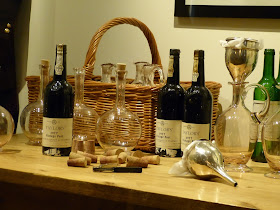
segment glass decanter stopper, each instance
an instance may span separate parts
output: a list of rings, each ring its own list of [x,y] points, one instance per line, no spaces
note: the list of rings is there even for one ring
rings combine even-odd
[[[146,64],[148,64],[148,62],[136,62],[134,63],[136,67],[136,75],[134,81],[130,84],[142,85],[143,83],[143,66]]]
[[[112,83],[111,76],[112,78],[112,70],[114,69],[115,65],[111,63],[105,63],[107,64],[102,64],[101,67],[102,74],[101,77],[101,82],[108,83]]]
[[[78,141],[95,141],[96,139],[96,135],[95,131],[96,127],[96,123],[99,117],[99,116],[95,110],[84,103],[84,89],[85,69],[83,68],[74,68],[75,78],[75,98],[74,102],[73,121],[73,141],[77,140]]]
[[[230,83],[233,87],[233,97],[232,104],[218,117],[214,128],[215,134],[215,143],[221,152],[223,156],[226,170],[228,171],[245,172],[253,170],[246,165],[250,158],[254,150],[258,135],[258,126],[263,119],[268,110],[270,102],[268,93],[264,87],[258,84],[253,84],[249,85],[245,88],[245,83]],[[255,87],[260,88],[266,96],[266,101],[262,109],[259,113],[255,112],[251,112],[245,105],[244,101],[249,90]]]
[[[2,148],[5,144],[9,142],[13,135],[14,127],[14,122],[12,116],[4,107],[0,106],[0,152],[4,151],[2,149]]]
[[[125,69],[127,64],[117,63],[116,78],[116,99],[114,107],[110,110],[102,114],[99,119],[96,127],[97,139],[99,143],[103,149],[116,148],[121,148],[126,151],[132,150],[137,144],[141,136],[142,128],[140,120],[137,115],[125,108],[125,92],[126,76],[127,72]]]
[[[262,124],[262,136],[261,134],[262,140],[262,144],[264,152],[265,157],[269,166],[271,171],[265,174],[266,177],[280,179],[280,109],[269,118],[263,123]]]
[[[41,60],[41,64],[39,65],[40,73],[40,92],[38,100],[35,102],[28,104],[23,110],[20,117],[20,123],[22,130],[25,135],[25,136],[30,140],[26,143],[30,145],[40,146],[42,142],[42,136],[43,128],[42,130],[43,114],[43,106],[44,90],[46,86],[49,82],[49,61],[47,60]]]
[[[158,71],[160,78],[160,83],[163,83],[164,78],[163,71],[157,64],[147,64],[143,65],[143,86],[155,86],[154,81],[155,70],[156,71]]]

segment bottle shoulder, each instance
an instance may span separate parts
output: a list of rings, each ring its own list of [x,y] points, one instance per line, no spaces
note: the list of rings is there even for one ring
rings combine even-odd
[[[185,94],[185,90],[184,89],[181,85],[175,84],[167,84],[161,88],[159,92],[161,94]]]
[[[203,86],[192,86],[186,90],[186,97],[197,97],[212,98],[212,95],[210,91],[207,87]]]

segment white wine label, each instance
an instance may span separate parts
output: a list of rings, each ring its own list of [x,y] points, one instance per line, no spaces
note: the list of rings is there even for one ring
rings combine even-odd
[[[264,122],[265,121],[279,110],[280,106],[280,101],[270,101],[270,106],[268,112],[265,117],[262,121]],[[253,107],[253,111],[256,112],[260,112],[264,106],[265,101],[254,100]],[[272,126],[273,125],[267,124],[265,129],[266,131],[266,133],[270,133],[270,136],[274,136],[271,138],[273,138],[278,135],[278,129],[273,129]],[[257,142],[261,142],[261,135],[262,125],[258,125],[256,131],[254,132],[257,132]],[[251,129],[250,131],[252,132]]]
[[[73,118],[51,118],[43,117],[43,131],[42,142],[42,146],[47,147],[62,148],[71,147],[72,145],[72,134],[73,122]]]
[[[168,73],[168,77],[173,77],[174,69],[173,65],[174,63],[174,57],[175,56],[171,55],[169,61]]]
[[[204,139],[208,139],[209,141],[210,125],[211,124],[198,124],[188,123],[182,122],[181,135],[181,150],[184,151],[184,150],[189,144],[195,140]]]
[[[164,155],[171,157],[175,157],[177,153],[176,149],[177,150],[180,150],[181,145],[180,141],[181,131],[181,120],[169,120],[157,119],[156,122],[156,134],[155,136],[156,152],[158,155],[162,151],[167,152]]]

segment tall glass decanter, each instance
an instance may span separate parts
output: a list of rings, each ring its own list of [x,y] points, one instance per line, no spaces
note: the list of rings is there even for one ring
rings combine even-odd
[[[86,141],[90,140],[95,141],[96,139],[95,129],[96,127],[96,123],[99,117],[99,116],[95,110],[84,103],[84,89],[85,69],[83,68],[74,68],[75,78],[75,98],[74,102],[73,121],[73,141],[77,140]]]
[[[49,61],[47,60],[43,60],[42,58],[40,66],[39,64],[40,74],[40,92],[38,100],[35,102],[28,104],[23,110],[20,117],[20,124],[24,135],[30,140],[26,143],[30,145],[40,146],[42,142],[42,136],[43,128],[42,130],[43,114],[43,98],[44,90],[46,86],[49,82]]]
[[[132,150],[137,144],[141,136],[142,128],[140,120],[138,116],[132,112],[127,109],[125,105],[125,92],[126,76],[127,72],[125,69],[127,64],[118,63],[116,73],[116,99],[114,107],[110,110],[102,114],[99,119],[96,127],[97,139],[99,143],[103,149],[116,148],[121,148],[126,151]]]

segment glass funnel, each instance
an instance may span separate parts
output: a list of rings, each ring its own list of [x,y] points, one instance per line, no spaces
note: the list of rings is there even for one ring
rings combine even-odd
[[[107,64],[102,64],[101,67],[101,73],[102,71],[101,78],[101,82],[108,83],[112,83],[111,76],[112,78],[112,72],[115,66],[114,64],[110,63],[105,63]]]
[[[20,123],[22,130],[24,134],[29,140],[26,144],[38,146],[41,145],[42,141],[42,136],[43,128],[42,130],[43,118],[43,98],[44,90],[46,86],[49,82],[49,61],[47,60],[41,60],[41,64],[39,65],[40,73],[40,92],[38,100],[35,102],[28,104],[23,110],[20,117]]]
[[[75,98],[74,102],[73,121],[73,141],[77,140],[78,141],[95,141],[96,139],[96,132],[95,134],[96,123],[99,117],[99,116],[95,110],[84,103],[84,89],[85,69],[83,68],[74,68],[75,80]]]
[[[99,143],[103,149],[116,148],[121,148],[125,151],[129,151],[133,149],[137,144],[141,136],[142,128],[140,120],[137,115],[125,108],[125,91],[126,77],[127,71],[125,70],[126,64],[117,64],[116,77],[116,99],[114,107],[110,110],[102,114],[99,119],[96,127],[97,139]]]
[[[136,75],[134,81],[130,84],[142,85],[143,83],[143,66],[146,64],[148,64],[148,62],[136,62],[134,63],[136,67]]]
[[[0,106],[0,152],[2,151],[2,147],[7,143],[9,142],[13,135],[14,127],[14,122],[12,116],[4,107]]]
[[[280,111],[279,109],[276,113],[269,118],[263,123],[262,132],[262,143],[265,156],[271,171],[270,172],[265,174],[266,177],[280,179]]]
[[[269,96],[265,88],[258,84],[253,84],[249,85],[245,88],[245,83],[230,83],[233,87],[233,97],[232,104],[218,117],[214,128],[215,134],[215,143],[221,152],[224,158],[225,168],[228,171],[246,172],[252,170],[246,165],[249,160],[254,150],[258,135],[258,126],[263,119],[268,110],[269,104]],[[254,113],[249,110],[245,105],[244,101],[246,97],[248,91],[254,87],[259,87],[265,94],[267,99],[262,110],[258,113]]]

